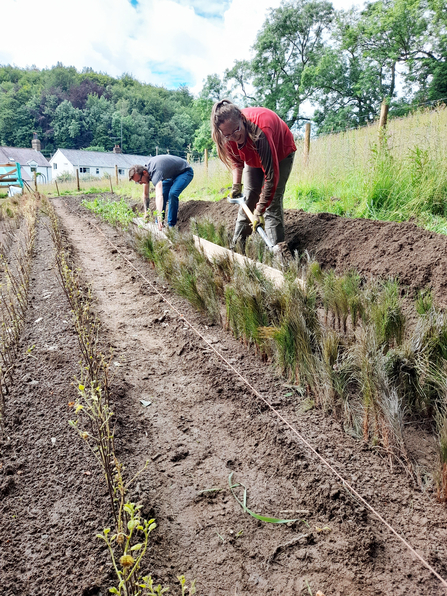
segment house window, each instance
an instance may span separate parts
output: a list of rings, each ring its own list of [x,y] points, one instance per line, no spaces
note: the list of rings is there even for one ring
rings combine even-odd
[[[96,168],[96,174],[98,175],[100,173],[100,169],[98,168]]]
[[[125,173],[124,169],[119,169],[118,171],[119,175],[124,175]]]
[[[53,170],[57,170],[57,163],[53,163]]]
[[[80,173],[90,173],[90,168],[86,167],[80,167]]]
[[[30,166],[30,168],[31,172],[35,172],[37,171],[37,167],[35,166]]]

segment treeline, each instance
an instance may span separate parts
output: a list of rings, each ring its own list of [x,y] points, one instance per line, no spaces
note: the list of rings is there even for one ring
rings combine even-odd
[[[198,98],[194,98],[186,86],[171,90],[139,82],[128,74],[115,78],[86,68],[81,72],[59,63],[51,69],[21,68],[0,65],[0,145],[30,146],[31,132],[37,132],[47,153],[59,148],[92,148],[109,151],[121,140],[125,153],[154,154],[156,149],[184,155],[188,152],[212,148],[209,119],[213,101],[229,96],[242,106],[263,105],[277,112],[290,126],[298,129],[315,109],[311,118],[320,132],[338,131],[368,123],[376,119],[384,99],[390,102],[394,114],[404,114],[411,106],[447,98],[447,3],[443,0],[378,0],[367,4],[364,10],[335,11],[329,0],[284,0],[279,8],[271,10],[256,39],[251,60],[238,61],[222,75],[209,75]]]
[[[305,112],[309,113],[308,102],[317,109],[312,118],[320,132],[339,130],[366,124],[376,118],[383,100],[388,100],[396,114],[405,113],[408,105],[445,99],[447,95],[447,2],[443,0],[379,0],[367,3],[364,10],[335,11],[330,1],[323,0],[285,0],[278,9],[273,9],[258,34],[253,49],[253,58],[249,61],[237,61],[219,82],[229,85],[231,90],[250,104],[261,104],[274,110],[291,126],[303,122]]]
[[[107,75],[98,73],[89,68],[79,72],[73,67],[65,67],[59,63],[51,69],[21,68],[6,66],[0,66],[0,145],[24,147],[31,147],[32,132],[37,132],[46,152],[53,152],[58,148],[93,148],[110,151],[116,143],[123,143],[124,152],[147,155],[155,153],[157,145],[162,151],[168,148],[173,152],[184,153],[193,142],[195,132],[201,122],[201,113],[187,87],[180,87],[176,90],[169,90],[140,82],[126,74],[117,79]]]

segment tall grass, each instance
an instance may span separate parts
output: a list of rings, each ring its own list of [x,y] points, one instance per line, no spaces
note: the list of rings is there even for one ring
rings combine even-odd
[[[319,137],[312,141],[308,165],[304,168],[302,159],[303,141],[298,141],[295,163],[287,188],[285,205],[290,208],[300,208],[313,212],[325,211],[348,216],[393,220],[399,221],[415,217],[419,223],[438,232],[447,233],[447,213],[444,206],[447,198],[447,108],[443,104],[434,110],[423,110],[403,118],[389,120],[383,144],[379,143],[377,123],[361,129]]]

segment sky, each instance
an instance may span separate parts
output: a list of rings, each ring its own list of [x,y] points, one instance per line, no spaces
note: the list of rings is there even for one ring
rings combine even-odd
[[[174,89],[181,85],[187,85],[193,93],[198,94],[207,75],[216,73],[222,76],[226,68],[231,68],[236,59],[250,59],[252,47],[257,33],[267,18],[269,9],[278,7],[281,0],[78,0],[74,3],[63,0],[8,0],[3,12],[9,24],[15,23],[18,27],[2,27],[0,38],[0,65],[10,64],[20,67],[50,68],[58,62],[81,70],[84,66],[117,77],[127,72],[142,82]],[[332,0],[335,9],[345,9],[362,4],[359,0]]]

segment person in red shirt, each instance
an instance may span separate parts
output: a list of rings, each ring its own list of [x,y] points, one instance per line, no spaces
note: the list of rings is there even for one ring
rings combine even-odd
[[[240,240],[244,243],[246,238],[258,225],[265,226],[265,230],[269,238],[275,245],[285,240],[284,228],[283,199],[286,184],[292,168],[294,155],[296,148],[292,133],[284,121],[272,111],[266,108],[256,107],[240,109],[228,99],[217,101],[213,107],[211,117],[211,127],[213,139],[217,146],[218,155],[222,162],[232,170],[233,184],[230,194],[232,198],[242,195],[242,174],[244,170],[244,179],[246,204],[254,214],[255,221],[252,227],[242,208],[239,209],[233,240],[233,246]]]

